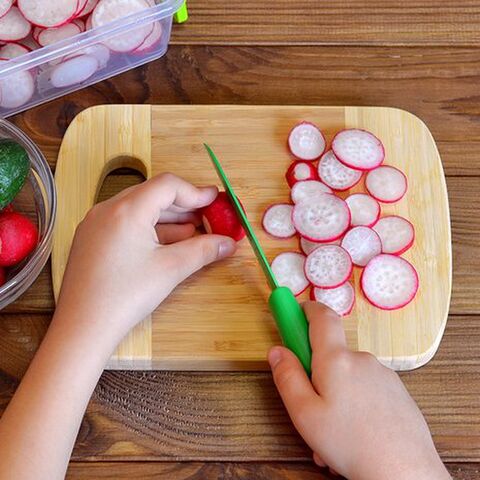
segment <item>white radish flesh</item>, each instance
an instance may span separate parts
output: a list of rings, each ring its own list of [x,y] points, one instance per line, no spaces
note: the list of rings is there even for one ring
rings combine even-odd
[[[383,145],[380,140],[371,133],[364,130],[356,129],[348,129],[337,133],[332,142],[332,149],[337,159],[349,167],[355,169],[363,171],[372,169],[377,167],[383,162],[385,154]]]
[[[137,53],[144,53],[153,50],[156,45],[160,42],[162,35],[162,27],[160,22],[155,22],[152,31],[147,37],[144,41],[134,52]]]
[[[32,74],[28,71],[22,71],[11,74],[4,78],[0,79],[0,107],[7,108],[17,108],[27,103],[31,98],[35,90],[35,85]],[[7,61],[5,60],[0,60],[0,68]]]
[[[327,242],[335,240],[343,235],[350,225],[350,212],[346,203],[341,199],[332,194],[317,194],[314,198],[296,204],[293,209],[293,224],[298,232],[304,237],[312,241],[323,242]]]
[[[28,47],[18,43],[9,43],[0,48],[0,58],[9,59],[15,58],[28,53],[31,51]]]
[[[373,258],[381,253],[382,253],[382,244],[379,235],[369,227],[359,226],[352,229],[346,233],[342,241],[341,245],[350,255],[354,265],[363,267]]]
[[[81,16],[84,17],[87,15],[89,15],[95,8],[98,3],[99,0],[87,0],[86,4],[84,8],[81,12]]]
[[[304,180],[306,181],[301,181],[294,184],[291,190],[291,198],[294,203],[298,203],[312,198],[321,193],[333,193],[330,187],[316,180]]]
[[[81,55],[69,59],[56,66],[52,71],[51,76],[51,82],[54,87],[61,88],[82,83],[92,76],[97,70],[99,66],[99,62],[95,57],[88,55]]]
[[[393,203],[399,201],[405,194],[408,188],[406,176],[401,171],[394,167],[388,166],[381,166],[367,173],[365,181],[365,186],[370,195],[382,202],[387,203]]]
[[[0,0],[0,17],[2,17],[8,13],[12,6],[14,2],[14,0]]]
[[[348,167],[346,166],[337,159],[334,153],[330,150],[324,154],[320,160],[318,167],[318,172],[320,179],[334,190],[343,191],[347,190],[357,184],[360,180],[362,176],[362,172]]]
[[[395,310],[403,307],[412,301],[416,294],[418,289],[419,283],[418,275],[415,269],[409,262],[402,258],[397,256],[385,254],[381,254],[371,260],[364,269],[361,279],[361,287],[368,301],[378,308],[385,310]]]
[[[351,212],[351,226],[366,226],[371,227],[376,224],[380,216],[381,210],[379,203],[372,197],[363,193],[357,193],[346,198],[346,202]]]
[[[313,242],[302,237],[300,237],[300,245],[301,249],[305,255],[308,255],[314,250],[320,246],[325,245],[325,243]],[[335,245],[339,245],[341,244],[341,240],[339,239],[332,242],[327,243],[330,244]]]
[[[331,289],[324,289],[316,287],[313,287],[311,293],[311,299],[325,305],[334,311],[340,316],[345,316],[350,314],[353,308],[355,301],[355,292],[351,282],[347,282],[339,287]]]
[[[72,37],[81,33],[80,27],[74,23],[70,23],[59,27],[53,28],[44,29],[37,34],[37,39],[38,43],[42,46],[47,46],[68,38]]]
[[[28,36],[31,30],[31,24],[25,19],[20,11],[17,7],[13,6],[5,15],[0,18],[0,40],[8,42],[20,40]]]
[[[292,205],[286,204],[276,204],[269,207],[264,214],[262,222],[264,230],[271,235],[278,238],[289,238],[295,235],[296,231],[292,221]]]
[[[109,48],[102,44],[98,43],[82,49],[72,54],[65,57],[65,60],[76,57],[83,54],[95,57],[98,62],[98,69],[102,69],[107,65],[111,55]]]
[[[321,156],[325,149],[326,143],[324,136],[317,126],[309,122],[302,122],[294,127],[289,134],[288,143],[291,153],[296,157],[302,160],[310,161],[315,160]]]
[[[415,233],[413,225],[407,220],[399,216],[387,216],[380,219],[373,227],[381,239],[382,245],[382,252],[389,254],[400,255],[409,249],[414,244]]]
[[[305,260],[305,256],[296,252],[285,252],[278,255],[273,261],[271,265],[272,270],[279,284],[279,285],[289,287],[294,295],[299,295],[308,287],[309,283],[305,276],[304,270]]]
[[[333,245],[323,245],[312,251],[308,256],[305,263],[305,274],[308,280],[315,286],[323,288],[334,288],[338,287],[347,281],[351,274],[353,266],[350,256],[346,250],[339,246]]]
[[[46,28],[59,26],[64,24],[73,19],[77,10],[78,6],[77,0],[57,0],[53,1],[37,0],[18,0],[18,5],[24,17],[30,22],[35,25]]]

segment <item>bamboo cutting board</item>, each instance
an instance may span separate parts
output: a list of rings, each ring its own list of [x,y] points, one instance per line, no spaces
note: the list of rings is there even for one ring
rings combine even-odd
[[[409,190],[405,198],[395,205],[383,205],[383,214],[399,214],[411,220],[416,228],[416,243],[404,256],[416,266],[420,279],[420,288],[415,301],[402,310],[386,312],[373,307],[366,302],[358,288],[360,270],[355,268],[354,277],[357,293],[357,304],[352,314],[343,320],[350,348],[373,352],[385,365],[398,370],[409,370],[423,365],[431,359],[438,348],[447,321],[452,279],[450,222],[446,186],[440,158],[434,141],[427,127],[416,117],[402,110],[371,107],[229,106],[103,106],[91,108],[78,115],[71,124],[62,143],[56,170],[58,212],[52,259],[54,291],[58,293],[76,226],[94,203],[105,176],[115,168],[126,166],[138,169],[147,177],[162,172],[170,171],[198,185],[219,183],[202,144],[208,142],[220,159],[248,213],[270,260],[281,251],[299,248],[296,240],[276,240],[268,237],[260,228],[262,213],[269,204],[289,200],[289,190],[283,176],[291,160],[286,148],[287,133],[297,121],[308,120],[318,124],[330,141],[335,132],[348,126],[369,129],[382,140],[386,148],[386,162],[403,170],[409,179]],[[109,369],[226,370],[266,369],[266,351],[280,341],[266,303],[268,293],[264,277],[246,240],[235,257],[205,269],[186,281],[147,319],[129,334],[110,361]]]

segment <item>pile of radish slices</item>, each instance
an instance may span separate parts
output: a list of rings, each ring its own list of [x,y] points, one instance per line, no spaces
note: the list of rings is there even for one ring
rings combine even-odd
[[[301,252],[288,251],[280,254],[272,261],[272,269],[280,284],[289,287],[297,296],[311,286],[311,299],[325,304],[342,316],[351,313],[355,303],[355,290],[350,280],[354,267],[363,268],[360,283],[364,295],[371,304],[383,310],[396,310],[413,301],[420,283],[415,268],[405,259],[400,256],[413,245],[415,234],[413,225],[407,219],[392,215],[382,216],[381,203],[396,203],[404,197],[408,188],[406,176],[399,169],[384,164],[385,150],[381,141],[371,133],[361,129],[346,129],[336,134],[331,143],[331,149],[326,151],[327,143],[321,131],[311,122],[303,122],[293,127],[288,140],[289,149],[296,159],[286,172],[286,180],[291,189],[291,203],[273,204],[263,214],[263,227],[268,234],[283,239],[299,235]],[[358,184],[363,178],[365,191],[350,194],[344,193]]]
[[[3,63],[32,51],[78,35],[89,29],[102,26],[126,16],[145,10],[155,5],[156,0],[0,0],[0,68]],[[34,96],[36,86],[40,92],[48,88],[63,88],[80,84],[93,76],[96,72],[105,68],[113,55],[126,54],[140,55],[150,52],[160,43],[162,36],[162,25],[157,21],[138,26],[125,33],[121,33],[66,56],[44,64],[38,69],[20,71],[0,80],[0,108],[16,108],[25,104]]]

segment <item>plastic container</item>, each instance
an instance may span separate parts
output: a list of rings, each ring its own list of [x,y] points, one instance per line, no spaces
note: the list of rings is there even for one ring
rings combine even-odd
[[[27,151],[30,159],[31,169],[27,182],[13,202],[14,209],[19,212],[28,216],[36,223],[39,233],[39,242],[36,248],[24,261],[8,270],[7,282],[0,287],[0,309],[11,303],[29,288],[38,276],[46,263],[51,252],[52,244],[52,235],[56,212],[56,195],[54,179],[47,161],[36,145],[20,130],[16,126],[5,120],[0,119],[0,138],[9,138],[21,144]]]
[[[0,64],[0,90],[2,85],[19,85],[21,76],[28,72],[32,75],[33,80],[31,97],[20,105],[0,106],[0,117],[6,117],[66,94],[85,87],[161,57],[166,53],[170,38],[173,16],[179,10],[185,14],[184,0],[165,0],[152,7],[103,26],[95,28],[49,46],[37,50]],[[153,25],[159,32],[158,41],[146,49],[138,51],[118,52],[105,47],[121,37],[133,35]],[[96,57],[98,65],[95,69],[95,61],[86,62],[86,67],[77,64],[87,57]],[[66,67],[59,73],[58,66],[63,63]],[[75,74],[75,67],[79,73]]]

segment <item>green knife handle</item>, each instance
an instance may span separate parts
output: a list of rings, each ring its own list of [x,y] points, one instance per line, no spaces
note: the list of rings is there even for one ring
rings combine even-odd
[[[292,351],[293,351],[300,361],[309,376],[311,372],[311,349],[309,339],[309,332],[308,323],[304,312],[290,289],[286,287],[280,287],[273,290],[269,299],[269,305],[275,319],[283,344]]]

